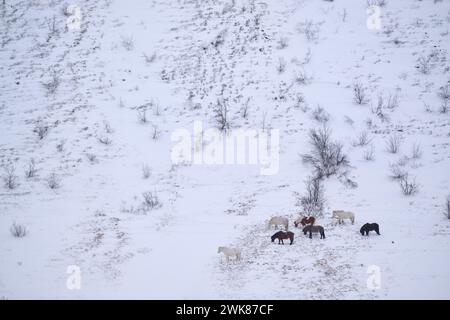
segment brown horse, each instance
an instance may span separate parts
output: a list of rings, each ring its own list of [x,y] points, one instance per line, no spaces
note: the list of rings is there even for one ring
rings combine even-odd
[[[278,243],[284,244],[283,239],[290,239],[290,245],[292,245],[294,240],[294,233],[289,231],[288,232],[278,231],[278,232],[274,234],[271,238],[271,240],[273,243],[275,239],[278,239]]]
[[[303,226],[309,225],[313,225],[315,222],[315,218],[312,216],[308,217],[301,217],[294,221],[295,228],[296,226],[297,228],[300,223]]]

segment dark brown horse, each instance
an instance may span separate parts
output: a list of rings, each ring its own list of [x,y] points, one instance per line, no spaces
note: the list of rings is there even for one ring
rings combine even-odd
[[[275,239],[278,239],[278,243],[284,244],[283,239],[290,239],[290,245],[292,245],[294,240],[294,233],[289,231],[288,232],[278,231],[278,232],[274,234],[271,238],[271,240],[273,243]]]
[[[313,225],[315,222],[315,218],[311,216],[309,217],[301,217],[294,221],[295,228],[296,226],[297,228],[300,223],[303,226],[309,225]]]

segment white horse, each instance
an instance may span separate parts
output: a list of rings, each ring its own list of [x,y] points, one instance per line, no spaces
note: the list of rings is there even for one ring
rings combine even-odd
[[[289,221],[287,218],[283,217],[273,217],[269,220],[268,225],[268,230],[273,224],[277,228],[278,225],[282,225],[284,226],[286,231],[288,230]]]
[[[232,248],[220,246],[219,248],[218,246],[218,253],[223,253],[225,256],[227,260],[228,263],[230,257],[235,257],[237,261],[241,259],[241,253],[240,249],[236,248]]]
[[[353,224],[354,224],[355,218],[355,214],[352,212],[341,210],[334,210],[332,213],[332,218],[334,218],[338,219],[338,222],[339,224],[344,223],[344,219],[350,219],[352,223]]]

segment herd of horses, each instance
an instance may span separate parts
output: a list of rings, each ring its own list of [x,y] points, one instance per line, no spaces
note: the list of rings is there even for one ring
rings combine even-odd
[[[284,231],[280,230],[271,236],[271,243],[278,239],[278,244],[284,244],[284,240],[289,240],[291,245],[293,244],[295,235],[293,231],[288,231],[289,225],[289,218],[279,216],[277,217],[272,217],[268,223],[267,229],[273,228],[278,229],[278,226],[283,226],[285,230]],[[323,227],[319,225],[315,225],[316,218],[312,216],[302,216],[294,221],[294,226],[297,228],[301,226],[303,227],[302,231],[305,236],[309,234],[309,238],[312,239],[313,234],[319,234],[321,239],[325,239],[325,232]],[[332,218],[337,220],[339,224],[343,224],[345,219],[349,219],[353,225],[355,222],[355,214],[352,212],[341,210],[334,210],[332,213]],[[231,256],[237,259],[235,260],[240,260],[241,256],[241,252],[239,248],[219,247],[218,253],[223,253],[228,261]],[[365,223],[360,229],[361,236],[362,235],[368,236],[370,231],[374,231],[380,236],[379,227],[378,223]]]

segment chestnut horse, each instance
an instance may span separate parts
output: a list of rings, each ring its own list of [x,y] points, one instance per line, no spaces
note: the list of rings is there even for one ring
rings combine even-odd
[[[300,217],[294,221],[295,228],[296,226],[297,228],[300,223],[303,226],[309,225],[313,225],[315,222],[315,218],[312,216],[308,217]]]
[[[284,244],[283,239],[290,239],[290,245],[292,245],[294,240],[294,233],[289,231],[288,232],[278,231],[278,232],[274,234],[271,238],[271,240],[273,243],[275,239],[278,239],[278,244]]]

